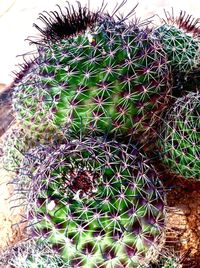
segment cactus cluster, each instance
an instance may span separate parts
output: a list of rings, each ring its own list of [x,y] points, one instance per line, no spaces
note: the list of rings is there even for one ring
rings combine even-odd
[[[27,220],[27,238],[31,238],[37,246],[25,253],[20,250],[12,263],[14,267],[34,268],[55,267],[76,268],[146,268],[159,255],[165,241],[166,221],[166,192],[149,158],[149,151],[159,149],[158,158],[174,172],[186,177],[199,179],[200,157],[199,93],[197,89],[199,68],[199,30],[196,22],[182,12],[177,19],[168,16],[162,25],[154,29],[136,19],[128,24],[127,19],[134,14],[134,9],[125,17],[115,16],[118,9],[111,15],[104,12],[104,6],[96,12],[92,12],[78,3],[78,10],[69,4],[66,15],[62,10],[40,14],[40,20],[46,25],[45,29],[35,25],[41,34],[40,38],[32,41],[37,47],[37,54],[31,62],[26,62],[13,83],[13,109],[20,128],[10,133],[4,144],[4,163],[6,168],[17,173],[12,181],[18,194],[25,205],[25,220]],[[165,261],[164,267],[172,267],[173,260]],[[194,84],[188,85],[194,76]],[[187,95],[185,91],[196,91]],[[45,256],[46,248],[51,252]]]

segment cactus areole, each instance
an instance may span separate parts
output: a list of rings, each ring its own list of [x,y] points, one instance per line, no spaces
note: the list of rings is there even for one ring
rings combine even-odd
[[[95,186],[95,177],[97,176],[88,170],[82,170],[80,171],[73,171],[68,174],[66,174],[67,181],[66,184],[75,194],[80,194],[82,198],[83,193],[85,195],[91,195],[92,193],[95,189],[94,184]]]
[[[60,129],[65,128],[71,136],[81,133],[86,134],[108,134],[117,136],[129,136],[152,133],[153,124],[158,121],[160,115],[165,108],[168,100],[167,96],[169,92],[168,81],[168,67],[165,53],[159,41],[146,26],[140,27],[138,21],[129,24],[125,23],[127,18],[117,18],[113,15],[105,14],[100,11],[93,13],[80,6],[77,11],[67,8],[68,12],[65,16],[60,9],[60,15],[56,11],[47,15],[41,14],[40,18],[46,25],[45,30],[35,25],[43,35],[36,41],[38,49],[38,56],[35,60],[34,70],[23,78],[23,82],[19,82],[14,91],[14,108],[18,117],[27,127],[36,131],[44,131],[44,127],[55,126]]]

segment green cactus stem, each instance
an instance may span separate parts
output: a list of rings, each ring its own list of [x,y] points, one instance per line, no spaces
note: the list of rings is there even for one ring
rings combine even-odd
[[[16,179],[16,183],[26,186],[29,179],[28,193],[28,209],[29,235],[40,242],[45,243],[57,252],[69,267],[89,268],[96,267],[136,267],[140,264],[146,265],[151,259],[152,252],[157,252],[161,246],[164,238],[165,222],[165,201],[163,188],[154,170],[143,156],[132,146],[128,150],[126,146],[113,141],[107,142],[101,139],[85,139],[84,141],[74,140],[68,143],[55,147],[41,146],[28,153],[22,166],[21,172]]]
[[[45,29],[37,27],[43,35],[38,42],[38,57],[35,63],[35,69],[16,86],[14,92],[13,106],[18,118],[26,127],[34,132],[43,131],[43,127],[65,129],[70,136],[78,137],[81,133],[85,135],[102,134],[118,137],[135,137],[143,139],[154,136],[156,132],[154,126],[159,120],[160,116],[167,106],[169,91],[169,74],[166,56],[160,43],[152,34],[151,30],[138,24],[137,22],[128,24],[125,18],[121,19],[101,12],[94,13],[80,6],[78,11],[68,9],[68,14],[64,15],[60,9],[60,15],[56,11],[47,15],[41,14],[40,18],[46,25]]]
[[[189,15],[185,12],[181,11],[179,16],[175,16],[173,10],[170,15],[170,12],[165,12],[166,18],[161,20],[162,25],[157,27],[154,31],[155,36],[156,36],[160,39],[168,58],[168,63],[171,68],[172,88],[172,92],[173,96],[179,97],[185,95],[189,92],[196,91],[199,83],[198,75],[199,76],[200,59],[199,46],[200,42],[199,38],[200,34],[199,19],[196,19]],[[195,81],[194,78],[198,78]]]
[[[161,153],[161,157],[163,161],[170,169],[176,173],[188,178],[200,179],[200,115],[200,93],[191,93],[179,99],[178,99],[167,113],[160,131],[160,138],[158,142],[158,146]]]

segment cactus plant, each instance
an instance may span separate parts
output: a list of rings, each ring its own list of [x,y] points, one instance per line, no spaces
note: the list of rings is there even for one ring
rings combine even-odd
[[[189,82],[195,77],[199,76],[200,59],[199,46],[199,37],[200,31],[199,24],[199,20],[194,18],[190,15],[185,12],[181,11],[179,16],[174,16],[173,10],[171,15],[170,12],[165,12],[166,18],[161,20],[163,25],[157,27],[154,31],[155,36],[157,36],[161,40],[164,49],[168,57],[169,66],[171,67],[172,89],[172,94],[177,97],[185,95],[191,91],[196,91],[199,82],[199,78],[195,81]]]
[[[13,128],[10,132],[9,131],[5,137],[4,142],[2,146],[3,155],[2,159],[3,165],[5,169],[11,171],[16,172],[20,165],[27,150],[29,150],[32,146],[34,147],[37,143],[30,139],[30,136],[26,135],[25,131],[24,130],[19,128],[20,129]]]
[[[57,11],[50,13],[47,18],[43,13],[40,17],[47,27],[43,29],[36,25],[42,34],[41,40],[37,41],[39,55],[35,61],[35,68],[24,80],[15,87],[14,92],[13,106],[18,118],[29,128],[37,132],[55,126],[59,129],[65,128],[71,136],[81,132],[85,134],[107,134],[116,137],[135,136],[142,138],[154,136],[153,124],[157,122],[168,101],[169,89],[169,74],[166,56],[158,39],[152,36],[151,30],[145,27],[141,28],[137,21],[130,24],[126,23],[126,18],[116,18],[108,14],[103,14],[101,10],[95,13],[81,7],[76,11],[70,5],[66,16],[60,9],[60,15]]]
[[[41,146],[29,152],[25,158],[21,170],[16,179],[18,186],[28,187],[28,191],[21,191],[27,194],[28,205],[27,210],[29,235],[41,242],[46,244],[58,253],[69,267],[88,267],[136,267],[140,264],[146,265],[151,259],[152,252],[157,252],[163,243],[165,226],[165,195],[161,184],[153,168],[134,146],[128,147],[113,141],[107,141],[100,139],[86,138],[82,140],[74,140],[58,146]]]
[[[200,166],[200,96],[199,92],[197,93],[191,93],[177,100],[168,112],[165,118],[162,126],[160,130],[160,138],[158,142],[158,146],[161,153],[161,157],[164,163],[169,166],[170,169],[176,173],[181,175],[187,178],[193,178],[200,179],[200,172],[199,174]]]
[[[36,244],[34,240],[32,238],[31,240],[18,242],[15,246],[12,247],[2,254],[0,256],[0,264],[5,265],[0,267],[17,268],[66,268],[66,266],[58,255],[55,255],[52,250],[48,248],[41,244]]]
[[[197,26],[198,20],[194,20],[191,16],[187,16],[185,12],[181,12],[179,17],[175,18],[173,14],[172,15],[165,13],[167,18],[163,20],[163,25],[162,25],[155,29],[154,34],[158,36],[161,40],[165,50],[168,56],[168,59],[173,69],[186,73],[186,72],[190,71],[198,65],[199,65],[199,40],[198,35],[199,37],[200,30]]]
[[[32,148],[36,147],[37,145],[42,144],[61,143],[61,142],[66,139],[60,134],[62,133],[51,133],[53,132],[42,133],[39,135],[31,136],[29,132],[25,129],[22,127],[15,127],[10,129],[5,136],[2,146],[2,159],[3,167],[7,170],[13,172],[17,172],[23,159],[26,152]]]

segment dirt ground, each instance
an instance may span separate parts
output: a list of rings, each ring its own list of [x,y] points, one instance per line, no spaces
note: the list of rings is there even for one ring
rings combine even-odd
[[[176,234],[176,241],[178,242],[174,244],[176,251],[180,251],[180,256],[186,256],[183,260],[183,267],[197,268],[200,267],[200,182],[192,185],[189,183],[179,183],[177,182],[172,185],[176,188],[170,192],[168,196],[168,205],[172,207],[172,209],[169,214],[168,221],[168,225]]]
[[[167,224],[168,230],[167,235],[166,248],[171,248],[172,251],[174,251],[181,261],[182,267],[193,268],[200,268],[200,182],[190,181],[192,180],[187,180],[169,172],[165,167],[157,165],[157,169],[160,173],[160,176],[167,192],[167,203],[168,207]]]
[[[182,267],[195,268],[200,268],[200,188],[200,183],[185,180],[169,173],[167,169],[164,169],[158,165],[157,168],[160,172],[160,175],[166,188],[167,194],[168,211],[167,224],[168,229],[166,247],[176,252],[176,255],[179,256],[182,261]],[[15,205],[18,205],[16,200],[13,204],[10,199],[13,194],[13,190],[12,186],[7,184],[10,179],[15,174],[10,174],[2,168],[0,163],[0,252],[5,251],[9,246],[13,245],[23,237],[23,229],[17,223],[22,219],[21,214],[23,210],[19,207],[11,208]],[[9,94],[5,94],[3,89],[0,89],[0,98],[1,102],[0,109],[0,135],[2,140],[6,131],[9,131],[9,127],[12,121],[12,115],[10,111]]]

